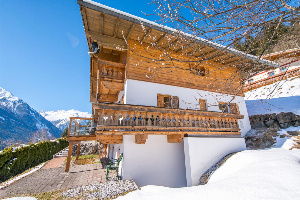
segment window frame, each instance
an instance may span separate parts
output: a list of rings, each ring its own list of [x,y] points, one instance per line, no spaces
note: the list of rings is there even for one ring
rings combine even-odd
[[[218,102],[219,110],[221,110],[222,113],[229,113],[229,105],[225,102]],[[221,105],[225,105],[226,109],[222,109],[221,106]],[[226,111],[228,112],[223,112]]]

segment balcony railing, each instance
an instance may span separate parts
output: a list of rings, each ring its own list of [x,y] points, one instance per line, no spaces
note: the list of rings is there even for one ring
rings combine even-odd
[[[72,117],[70,117],[70,118],[69,129],[67,138],[69,138],[71,139],[75,137],[78,138],[78,137],[95,136],[95,132],[96,128],[93,125],[93,118]]]
[[[125,65],[121,63],[117,63],[108,61],[98,60],[98,67],[100,73],[100,77],[105,80],[106,79],[112,79],[115,81],[120,82],[124,82],[125,76]]]
[[[124,81],[125,75],[125,69],[123,68],[121,68],[113,66],[102,66],[101,74],[101,78],[110,79],[121,81]]]
[[[236,135],[240,134],[239,131],[238,119],[242,119],[244,115],[217,112],[193,110],[161,108],[158,107],[142,106],[123,104],[95,103],[94,102],[93,107],[97,121],[97,127],[96,134],[107,135],[139,134],[177,134],[179,133],[197,135]]]

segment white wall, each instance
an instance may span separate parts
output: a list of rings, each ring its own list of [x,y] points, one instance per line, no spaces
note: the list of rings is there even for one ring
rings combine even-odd
[[[122,152],[123,154],[123,144],[109,144],[108,147],[108,158],[113,159],[118,159],[119,156]]]
[[[171,95],[179,97],[179,107],[183,109],[199,109],[199,104],[198,99],[206,99],[208,106],[207,110],[212,111],[221,112],[218,106],[218,102],[227,102],[231,100],[233,96],[219,93],[180,87],[167,85],[148,82],[127,79],[124,89],[125,87],[124,103],[127,104],[139,105],[152,106],[157,106],[157,93]],[[244,119],[239,120],[240,128],[243,136],[251,129],[250,123],[245,102],[244,97],[236,96],[232,103],[237,103],[239,107],[240,114],[244,115]]]
[[[185,163],[184,152],[184,147],[183,142],[179,143],[167,143],[167,135],[149,135],[147,140],[145,144],[135,144],[135,136],[131,135],[124,135],[123,138],[124,157],[123,166],[123,179],[128,180],[134,180],[138,186],[153,185],[157,185],[171,187],[185,187],[186,185]]]
[[[211,167],[221,159],[228,154],[234,152],[241,151],[246,149],[244,138],[217,138],[195,137],[185,137],[184,140],[185,165],[186,169],[186,174],[187,186],[193,186],[198,185],[200,177]]]

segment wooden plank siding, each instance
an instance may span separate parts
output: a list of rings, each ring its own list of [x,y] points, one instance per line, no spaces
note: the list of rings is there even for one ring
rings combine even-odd
[[[208,70],[208,74],[204,76],[197,75],[191,72],[189,62],[173,61],[154,62],[151,58],[155,59],[161,57],[162,52],[154,48],[149,47],[150,45],[146,43],[142,44],[131,39],[129,42],[130,47],[134,46],[134,50],[129,52],[129,58],[126,67],[126,77],[130,79],[143,81],[183,87],[221,93],[244,96],[242,90],[239,91],[241,85],[240,76],[236,73],[237,69],[234,67],[228,67],[221,69],[223,65],[206,61],[200,64]],[[187,61],[191,58],[178,54],[174,53],[174,57],[178,57],[178,59]]]

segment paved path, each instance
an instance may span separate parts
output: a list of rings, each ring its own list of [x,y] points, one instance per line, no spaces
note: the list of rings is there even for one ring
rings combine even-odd
[[[46,192],[70,188],[78,186],[88,185],[93,183],[106,182],[105,169],[100,169],[102,168],[100,163],[96,164],[78,165],[70,167],[70,172],[66,172],[64,167],[55,168],[41,169],[13,183],[7,187],[3,190],[0,190],[0,198],[11,196],[19,194],[25,194]]]
[[[58,158],[54,158],[45,164],[42,168],[42,169],[46,169],[57,168],[61,167],[64,162],[64,160],[67,158],[65,157],[56,157]]]

